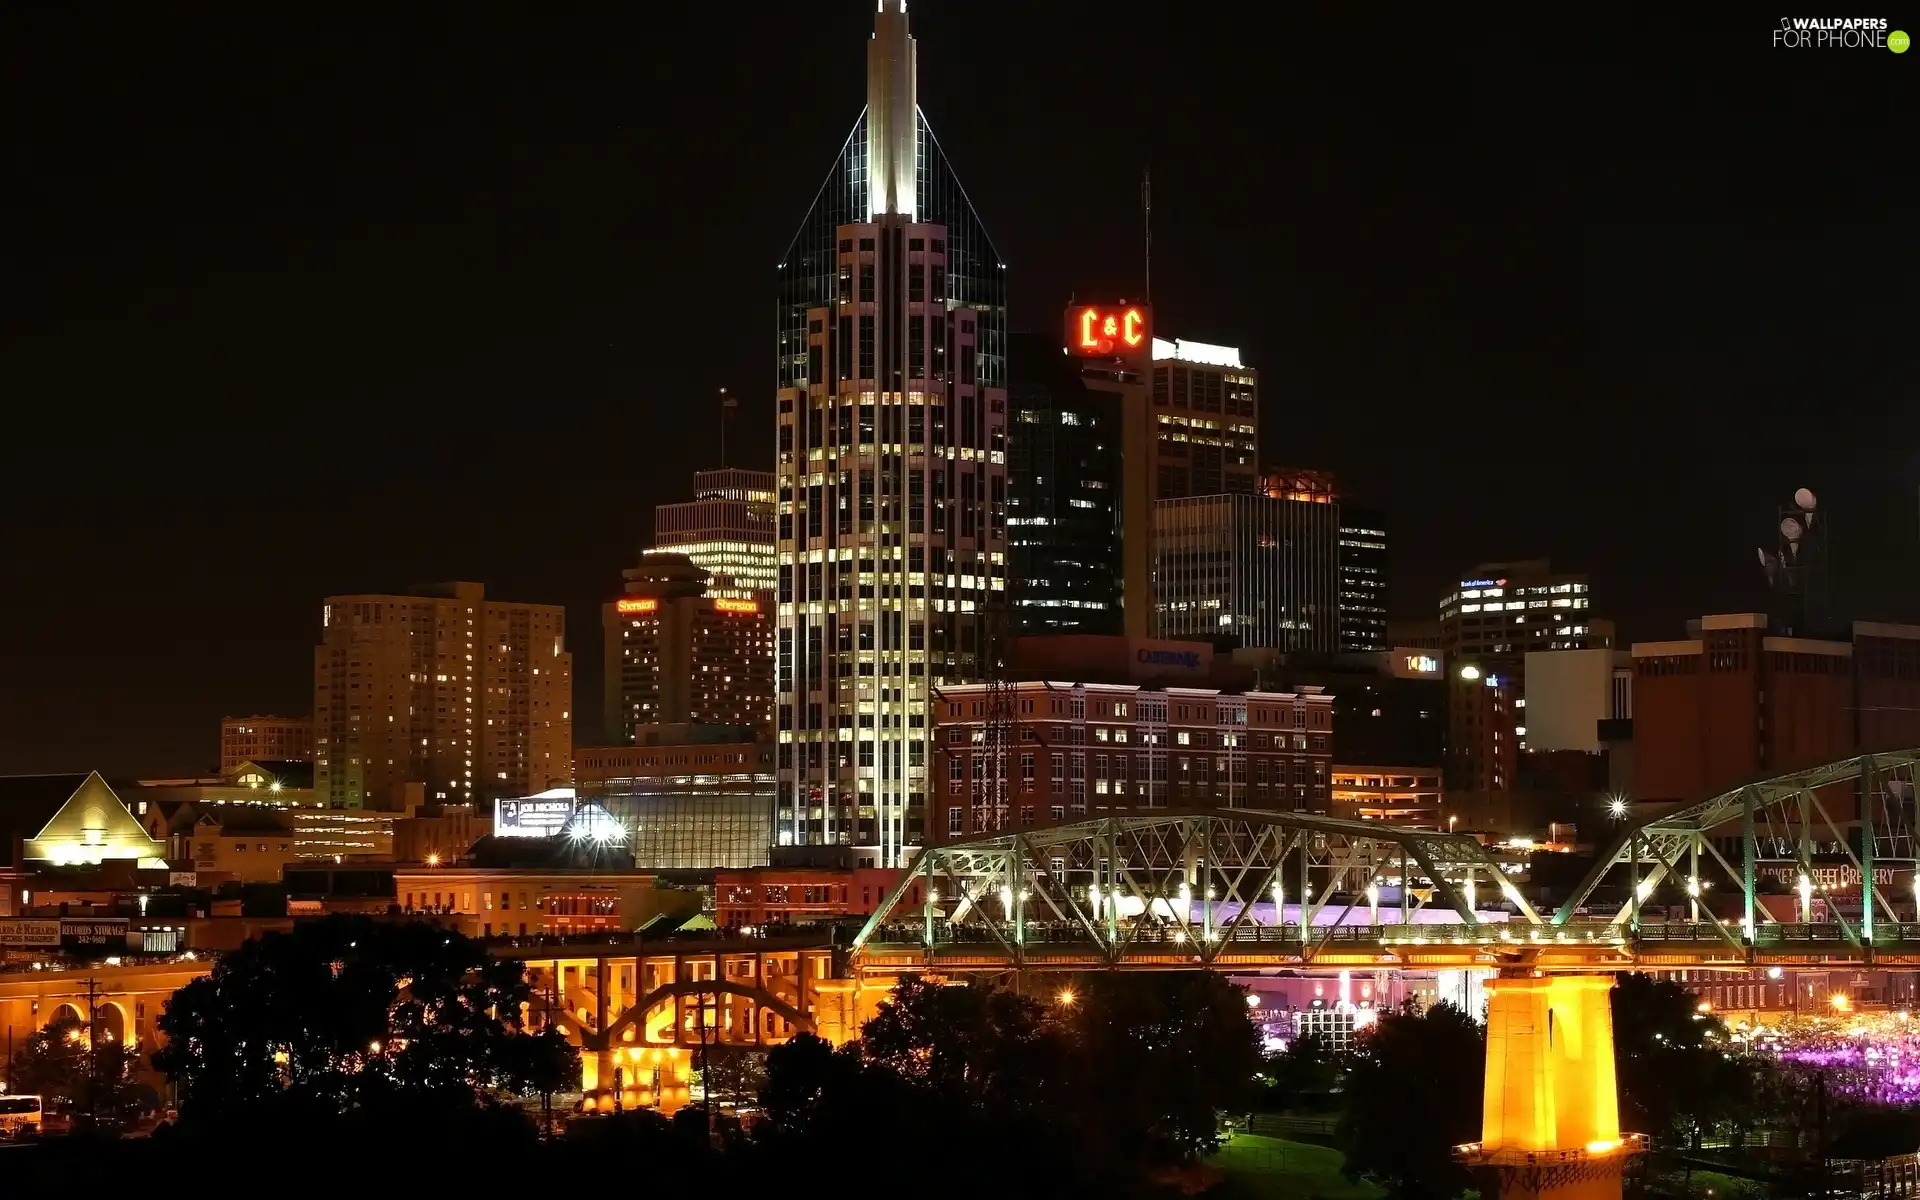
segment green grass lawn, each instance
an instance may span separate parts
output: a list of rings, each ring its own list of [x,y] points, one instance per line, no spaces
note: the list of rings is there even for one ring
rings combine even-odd
[[[1384,1190],[1364,1181],[1348,1181],[1339,1174],[1344,1156],[1333,1148],[1250,1134],[1235,1134],[1208,1162],[1235,1183],[1237,1194],[1280,1200],[1374,1200],[1385,1195]]]

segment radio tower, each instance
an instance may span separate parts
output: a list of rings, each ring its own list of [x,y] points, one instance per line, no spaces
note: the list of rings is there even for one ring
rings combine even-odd
[[[990,810],[990,828],[1001,829],[1010,826],[1009,798],[1011,793],[1009,763],[1016,737],[1015,724],[1016,684],[1010,679],[1006,660],[1008,651],[1006,629],[1009,612],[1003,595],[1001,602],[987,611],[985,632],[986,642],[982,656],[987,695],[983,746],[988,757],[988,776],[991,792],[986,802]]]

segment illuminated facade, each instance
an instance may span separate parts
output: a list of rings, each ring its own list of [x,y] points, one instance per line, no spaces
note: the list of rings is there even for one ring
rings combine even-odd
[[[1560,1197],[1566,1200],[1599,1200],[1621,1196],[1621,1171],[1628,1159],[1645,1149],[1645,1136],[1623,1135],[1619,1121],[1609,977],[1593,975],[1552,975],[1508,969],[1489,987],[1482,1141],[1458,1148],[1461,1160],[1497,1171],[1501,1197]]]
[[[682,554],[654,553],[643,556],[638,566],[625,571],[625,592],[602,608],[606,736],[613,743],[633,743],[643,727],[664,724],[747,726],[768,732],[772,725],[772,617],[767,600],[720,597],[709,592],[709,573]]]
[[[1259,420],[1257,374],[1242,363],[1236,347],[1150,337],[1147,354],[1137,355],[1127,343],[1129,330],[1123,310],[1114,327],[1119,336],[1116,357],[1103,363],[1088,356],[1084,370],[1090,381],[1120,393],[1124,410],[1121,540],[1124,630],[1129,637],[1161,636],[1157,507],[1163,502],[1190,497],[1246,494],[1256,491]],[[1069,312],[1069,350],[1082,339]]]
[[[242,761],[312,761],[314,745],[313,723],[310,717],[253,716],[224,718],[221,727],[220,773],[227,774]]]
[[[1116,387],[1103,387],[1050,336],[1016,333],[1012,340],[1013,380],[1010,387],[1008,554],[1010,558],[1011,622],[1016,635],[1076,633],[1117,634],[1123,632],[1121,538],[1123,393]]]
[[[1154,501],[1226,493],[1250,493],[1256,490],[1259,423],[1257,372],[1242,363],[1236,347],[1157,338],[1152,340],[1151,397],[1155,434],[1138,468],[1146,471]],[[1130,467],[1134,452],[1128,447]]]
[[[1406,828],[1439,829],[1444,825],[1441,817],[1442,773],[1438,767],[1420,767],[1335,764],[1332,769],[1332,815],[1346,819],[1375,820]]]
[[[363,809],[333,809],[240,803],[191,806],[177,814],[169,826],[173,859],[198,872],[230,876],[243,882],[280,881],[285,864],[304,860],[387,859],[394,856],[396,824],[406,820],[397,814]]]
[[[447,924],[470,937],[561,935],[637,929],[662,911],[687,915],[698,909],[697,893],[656,888],[654,876],[643,872],[556,868],[481,868],[420,866],[394,870],[395,898],[405,912],[452,918]]]
[[[715,924],[724,929],[817,923],[847,916],[872,914],[904,875],[897,869],[818,866],[762,866],[747,870],[718,871],[715,875]],[[924,901],[923,884],[912,885],[900,901],[910,906]]]
[[[1440,600],[1441,647],[1449,661],[1475,661],[1506,675],[1518,677],[1528,651],[1583,649],[1606,642],[1593,627],[1589,578],[1586,572],[1556,571],[1547,559],[1516,562],[1479,564]]]
[[[1293,692],[1226,693],[1210,688],[1151,688],[1118,684],[1020,682],[1008,688],[1014,726],[1004,751],[995,753],[987,735],[990,688],[981,684],[944,687],[935,694],[936,777],[933,805],[936,842],[1004,829],[1075,820],[1113,810],[1226,807],[1328,813],[1334,700],[1317,687]]]
[[[930,688],[983,674],[1006,586],[1006,329],[1004,268],[915,101],[915,52],[902,0],[882,0],[868,51],[868,102],[780,265],[778,371],[778,842],[855,846],[866,865],[895,867],[923,833]]]
[[[1388,596],[1388,532],[1385,514],[1372,508],[1342,502],[1340,506],[1338,567],[1339,579],[1339,649],[1346,652],[1379,652],[1390,648],[1387,632]]]
[[[85,776],[68,798],[35,834],[23,840],[19,857],[28,863],[44,862],[56,865],[94,865],[113,860],[130,860],[142,868],[165,868],[167,847],[163,841],[153,838],[120,797],[96,771]]]
[[[1592,617],[1589,577],[1585,572],[1556,571],[1545,559],[1477,564],[1440,601],[1440,641],[1444,660],[1455,676],[1454,703],[1449,705],[1448,788],[1457,790],[1498,791],[1515,787],[1514,757],[1524,736],[1526,697],[1524,669],[1528,652],[1610,646],[1611,626]],[[1475,673],[1470,681],[1458,678],[1462,669]],[[1498,690],[1499,696],[1483,694],[1480,687]],[[1498,729],[1486,723],[1498,719]]]
[[[776,580],[774,521],[775,476],[770,472],[725,468],[695,473],[694,501],[656,506],[654,518],[654,543],[650,554],[682,554],[709,573],[707,595],[734,600],[769,600]]]
[[[643,745],[581,748],[575,755],[579,797],[598,802],[627,829],[627,845],[638,869],[705,870],[754,867],[766,863],[775,835],[773,822],[775,787],[773,743],[744,739],[745,730],[681,729],[642,730]],[[695,741],[695,735],[733,735],[729,740]]]
[[[1265,494],[1217,494],[1158,500],[1153,509],[1155,637],[1232,638],[1237,646],[1331,653],[1339,647],[1339,510],[1330,493],[1311,498],[1279,498]]]
[[[408,782],[422,784],[428,802],[469,803],[532,793],[567,778],[571,763],[571,657],[565,646],[565,612],[561,606],[487,601],[480,583],[449,583],[398,595],[331,596],[323,607],[321,644],[315,651],[315,789],[321,803],[329,807],[398,809]]]

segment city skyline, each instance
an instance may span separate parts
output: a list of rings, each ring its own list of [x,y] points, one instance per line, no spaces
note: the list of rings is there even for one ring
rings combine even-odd
[[[867,5],[769,14],[739,34],[737,72],[709,81],[660,59],[637,81],[615,65],[642,37],[619,16],[595,30],[397,16],[390,56],[359,63],[348,39],[283,13],[238,16],[230,43],[124,20],[95,59],[79,14],[10,15],[6,74],[46,97],[25,119],[26,216],[40,236],[9,254],[43,308],[0,333],[21,394],[47,421],[6,451],[10,608],[0,769],[192,772],[215,761],[220,716],[302,712],[321,599],[458,577],[514,602],[561,603],[582,630],[647,537],[652,506],[685,499],[688,467],[770,467],[775,405],[763,373],[773,263],[854,110]],[[1812,486],[1835,519],[1834,609],[1881,621],[1914,616],[1914,394],[1897,335],[1915,316],[1898,280],[1895,196],[1911,192],[1912,165],[1897,154],[1844,152],[1887,140],[1913,102],[1894,90],[1833,100],[1820,88],[1854,60],[1782,59],[1756,30],[1621,26],[1559,37],[1401,27],[1393,43],[1300,18],[1275,83],[1221,14],[1186,14],[1168,39],[1219,58],[1221,83],[1205,100],[1162,88],[1143,59],[1136,106],[1094,86],[1125,31],[1066,29],[1002,6],[914,5],[928,118],[1011,262],[1013,327],[1049,330],[1069,296],[1133,295],[1140,284],[1138,172],[1154,170],[1156,321],[1168,335],[1239,345],[1263,379],[1263,462],[1328,468],[1393,522],[1393,616],[1429,616],[1472,562],[1546,556],[1591,573],[1625,639],[1677,636],[1686,616],[1765,607],[1753,553],[1791,489]],[[188,92],[134,114],[84,96],[157,70],[223,78],[295,132],[274,147],[227,92]],[[1685,65],[1606,108],[1553,82],[1555,69],[1587,77],[1629,49]],[[741,195],[684,181],[719,139],[780,167]],[[484,86],[503,64],[520,66],[511,94],[580,137],[542,146]],[[626,134],[677,90],[714,88],[702,129]],[[669,306],[713,323],[668,359],[648,353]],[[584,728],[597,728],[597,654],[585,643],[574,691]],[[179,190],[139,152],[159,145],[200,170],[200,185]],[[301,80],[346,61],[375,81],[368,95]],[[1484,94],[1426,60],[1442,44],[1482,69]],[[299,46],[248,74],[231,58],[255,38]],[[998,54],[1010,82],[987,92],[969,85],[968,64]],[[91,131],[112,147],[98,162],[64,158],[63,141]],[[723,464],[716,386],[742,399]],[[794,54],[815,64],[813,89],[774,85]],[[95,636],[142,615],[169,636]],[[1494,102],[1524,88],[1541,100],[1526,114]],[[1647,158],[1664,168],[1620,181],[1617,165]],[[1088,96],[1139,118],[1088,117]],[[655,173],[699,197],[656,196]],[[119,414],[68,428],[64,413]],[[488,186],[430,185],[440,172]]]

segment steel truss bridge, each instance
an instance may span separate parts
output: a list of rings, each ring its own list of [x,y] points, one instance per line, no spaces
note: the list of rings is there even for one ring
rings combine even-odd
[[[1920,749],[1863,755],[1752,783],[1626,828],[1557,912],[1543,915],[1528,903],[1487,848],[1469,836],[1287,812],[1232,808],[1116,811],[1096,818],[985,835],[926,849],[852,942],[851,967],[861,978],[912,972],[1124,969],[1445,969],[1529,966],[1550,972],[1648,968],[1855,965],[1920,966],[1920,919],[1904,923],[1889,891],[1890,863],[1914,861],[1914,784]],[[1860,917],[1851,921],[1836,904],[1813,904],[1813,880],[1850,865],[1862,880]],[[1759,901],[1763,862],[1773,876],[1798,876],[1797,921],[1781,922]],[[1714,916],[1714,889],[1741,897],[1740,917]],[[1610,877],[1624,902],[1589,911]],[[1679,906],[1652,906],[1662,884],[1685,895]]]

